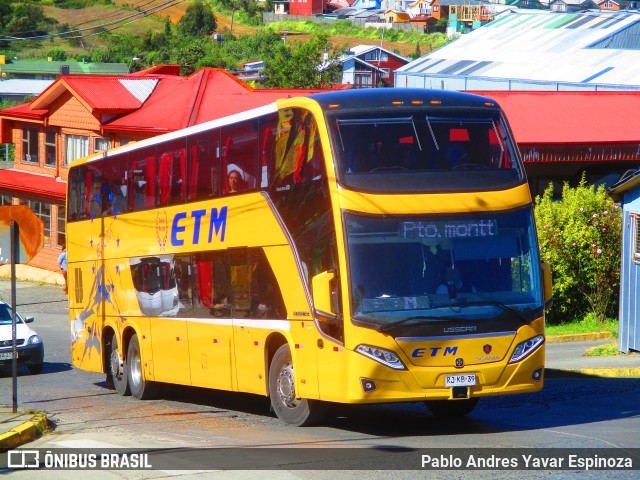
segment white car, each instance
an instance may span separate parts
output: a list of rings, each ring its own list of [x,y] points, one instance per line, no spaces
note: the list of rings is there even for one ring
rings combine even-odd
[[[42,341],[40,337],[28,324],[35,320],[32,316],[23,318],[18,314],[16,314],[16,349],[18,356],[18,365],[26,365],[32,375],[40,373],[43,367],[44,349]],[[0,368],[11,368],[12,364],[12,311],[11,306],[3,301],[0,301]]]

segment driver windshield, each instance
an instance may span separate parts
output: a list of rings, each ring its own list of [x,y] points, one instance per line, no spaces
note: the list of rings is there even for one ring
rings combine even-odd
[[[445,111],[429,113],[426,109],[413,109],[400,113],[374,110],[365,114],[342,112],[335,114],[328,123],[331,128],[339,182],[352,189],[366,192],[404,192],[468,191],[511,187],[524,182],[523,169],[507,127],[497,110]]]
[[[504,326],[515,328],[542,315],[542,293],[540,283],[540,270],[532,211],[529,206],[506,213],[491,212],[461,216],[420,216],[385,218],[351,214],[345,214],[350,272],[351,312],[354,323],[380,329],[396,324],[408,328],[438,324],[439,329],[443,322],[476,320],[480,323],[493,321],[506,322]]]

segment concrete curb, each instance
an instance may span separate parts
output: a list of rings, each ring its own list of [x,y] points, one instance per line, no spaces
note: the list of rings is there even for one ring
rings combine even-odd
[[[48,425],[46,414],[42,413],[36,413],[31,419],[0,435],[0,451],[17,447],[33,440],[38,437],[41,433],[47,429]]]
[[[549,343],[581,342],[586,341],[592,341],[608,339],[614,339],[610,332],[598,332],[579,334],[574,334],[551,336],[546,336],[546,342]]]
[[[609,368],[596,368],[574,369],[545,369],[545,378],[585,378],[589,377],[608,378],[640,378],[640,367],[625,367],[621,368],[615,367]]]

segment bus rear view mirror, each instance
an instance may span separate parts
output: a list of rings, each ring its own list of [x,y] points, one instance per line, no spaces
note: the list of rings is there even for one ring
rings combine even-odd
[[[335,316],[337,312],[334,306],[334,295],[332,289],[332,282],[336,277],[335,271],[326,271],[315,275],[312,279],[312,290],[315,313],[323,316],[330,315]]]
[[[551,267],[549,263],[543,261],[541,264],[541,269],[542,277],[545,308],[548,309],[552,306],[553,300],[552,284],[552,280]]]

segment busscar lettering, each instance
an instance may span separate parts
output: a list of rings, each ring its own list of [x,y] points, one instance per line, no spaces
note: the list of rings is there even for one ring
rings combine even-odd
[[[189,212],[179,212],[173,216],[171,231],[171,242],[172,246],[180,246],[184,245],[185,241],[189,241],[189,237],[188,233],[192,233],[190,240],[193,245],[199,244],[201,235],[202,225],[208,223],[208,229],[207,242],[212,243],[214,236],[219,237],[219,242],[224,242],[227,219],[227,205],[218,210],[217,208],[211,208],[209,212],[204,209],[200,209]],[[187,226],[190,225],[188,218],[193,219],[193,223],[192,232],[187,232]]]

